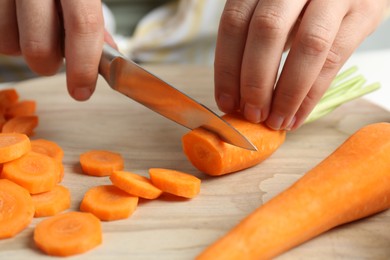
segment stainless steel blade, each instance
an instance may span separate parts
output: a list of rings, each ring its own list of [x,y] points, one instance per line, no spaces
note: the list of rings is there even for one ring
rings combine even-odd
[[[255,146],[246,138],[228,123],[209,109],[167,83],[126,58],[110,46],[105,45],[99,67],[100,73],[106,80],[113,89],[140,103],[154,111],[190,129],[202,127],[211,131],[217,134],[225,141],[236,146],[251,150],[257,150]]]

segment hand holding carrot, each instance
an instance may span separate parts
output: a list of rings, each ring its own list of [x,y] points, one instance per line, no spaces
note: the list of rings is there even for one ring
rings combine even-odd
[[[257,123],[264,122],[273,129],[295,129],[301,125],[324,93],[342,66],[357,47],[378,25],[384,16],[384,12],[389,1],[379,0],[374,4],[369,0],[326,1],[310,0],[291,1],[287,0],[240,0],[227,0],[221,19],[216,50],[215,65],[215,98],[220,109],[227,114],[238,110],[242,112],[247,120]],[[288,57],[278,80],[276,80],[282,52],[290,47]]]

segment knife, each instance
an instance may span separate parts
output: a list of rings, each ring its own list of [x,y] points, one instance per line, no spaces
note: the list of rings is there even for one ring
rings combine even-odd
[[[104,78],[110,86],[113,89],[171,120],[190,129],[201,127],[220,135],[221,139],[233,145],[246,149],[256,151],[257,149],[253,144],[236,129],[205,106],[199,103],[190,97],[141,67],[107,44],[105,44],[103,50],[99,66],[99,72]]]

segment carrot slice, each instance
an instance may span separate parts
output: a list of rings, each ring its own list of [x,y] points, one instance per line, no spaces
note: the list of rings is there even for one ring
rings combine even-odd
[[[27,227],[30,223],[33,217],[34,213],[34,208],[32,200],[30,195],[27,190],[12,182],[8,180],[4,179],[0,179],[0,239],[9,238],[14,236],[21,231]]]
[[[161,195],[162,191],[152,184],[150,179],[140,175],[129,172],[121,171],[114,171],[110,177],[110,179],[115,186],[128,193],[135,196],[147,199],[155,199]]]
[[[4,107],[8,107],[12,105],[17,103],[19,99],[19,95],[16,89],[6,89],[0,90],[0,106]]]
[[[38,125],[38,117],[36,116],[20,116],[9,119],[7,122],[6,121],[3,125],[2,129],[2,133],[22,133],[31,136],[33,135],[33,131]]]
[[[57,214],[69,208],[70,207],[71,199],[70,191],[65,187],[60,185],[56,185],[51,191],[31,195],[33,203],[35,208],[35,212],[34,217],[39,217],[52,216]]]
[[[196,196],[200,192],[200,188],[201,180],[195,176],[182,172],[174,170],[169,169],[157,168],[150,168],[149,171],[151,182],[157,187],[163,191],[178,196],[186,198],[192,198]]]
[[[110,151],[98,150],[91,150],[80,155],[80,162],[83,172],[89,175],[96,176],[107,176],[111,175],[113,171],[120,170],[124,169],[124,161],[121,155]]]
[[[44,139],[34,139],[36,140],[31,140],[31,147],[32,151],[48,155],[49,156],[60,162],[62,162],[63,156],[64,156],[64,152],[62,148],[56,143],[55,142]]]
[[[31,194],[35,194],[49,191],[53,189],[56,185],[60,177],[60,168],[58,162],[52,158],[46,155],[40,154],[31,151],[19,158],[12,161],[6,162],[3,166],[2,177],[10,180],[18,184],[28,190]]]
[[[22,156],[31,150],[31,144],[30,140],[27,135],[18,133],[0,133],[0,163],[3,163],[14,160]]]
[[[231,145],[221,140],[218,135],[202,128],[195,129],[189,132],[182,137],[182,143],[184,152],[188,159],[196,168],[205,173],[213,176],[225,174],[238,171],[255,165],[261,162],[273,154],[284,141],[286,132],[284,131],[276,131],[269,128],[262,124],[255,124],[249,122],[237,115],[226,115],[222,117],[245,136],[257,147],[258,151],[252,151]]]
[[[133,196],[121,190],[113,185],[100,185],[102,186],[97,186],[90,189],[86,192],[80,206],[80,210],[84,212],[89,212],[93,214],[101,220],[105,221],[109,221],[128,218],[136,209],[138,202],[138,197]]]
[[[27,116],[34,115],[36,111],[36,102],[33,100],[22,100],[24,101],[20,101],[8,107],[5,112],[5,117],[9,119],[10,118],[21,116]]]
[[[197,259],[271,259],[284,252],[336,226],[362,218],[390,208],[390,123],[378,123],[364,127],[356,132],[329,156],[303,176],[300,180],[253,212],[228,233],[205,250]]]
[[[47,254],[54,256],[69,256],[83,253],[94,248],[102,243],[102,230],[100,221],[93,214],[80,212],[68,212],[66,213],[62,213],[48,218],[38,223],[34,231],[34,240],[37,247]]]

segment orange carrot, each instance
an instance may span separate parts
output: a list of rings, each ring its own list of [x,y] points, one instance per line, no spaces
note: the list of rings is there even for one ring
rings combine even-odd
[[[90,189],[85,194],[80,206],[80,210],[84,212],[89,212],[93,214],[101,220],[105,221],[109,221],[123,219],[128,218],[136,209],[138,202],[138,197],[133,196],[121,190],[113,185],[104,185],[100,186],[97,186]]]
[[[36,110],[36,102],[33,100],[22,100],[24,101],[20,101],[8,107],[7,108],[5,112],[5,117],[9,119],[10,118],[21,116],[27,116],[34,115]]]
[[[150,168],[149,171],[151,182],[157,187],[163,191],[178,196],[186,198],[192,198],[196,196],[200,192],[200,188],[201,180],[195,176],[182,172],[174,170],[169,169],[157,168]]]
[[[211,175],[221,175],[245,169],[253,166],[261,162],[270,156],[285,140],[285,131],[276,131],[269,128],[262,124],[256,124],[248,122],[237,115],[226,115],[222,117],[245,136],[257,147],[258,151],[251,151],[231,145],[223,141],[215,134],[207,130],[200,128],[192,130],[183,136],[182,141],[183,149],[185,154],[189,160],[196,168],[205,173]]]
[[[14,236],[21,231],[27,227],[30,223],[33,217],[34,213],[34,206],[30,195],[25,189],[14,183],[8,180],[4,179],[0,179],[0,239],[9,238]]]
[[[107,176],[111,175],[113,171],[120,170],[124,169],[124,161],[121,155],[110,151],[98,150],[91,150],[80,155],[80,162],[83,172],[89,175],[96,176]]]
[[[162,191],[153,185],[149,178],[135,174],[130,172],[120,171],[114,171],[110,177],[110,179],[115,186],[128,193],[135,196],[147,199],[155,199],[161,195]]]
[[[70,191],[65,187],[60,185],[56,185],[51,191],[31,195],[32,199],[34,205],[35,211],[34,217],[39,217],[52,216],[57,214],[69,208],[71,201]]]
[[[6,108],[12,105],[17,103],[19,99],[19,96],[16,90],[14,89],[2,89],[4,90],[0,90],[0,106]]]
[[[102,243],[102,230],[100,220],[90,213],[76,212],[68,212],[66,213],[62,213],[48,218],[38,223],[34,231],[34,240],[37,247],[47,254],[55,256],[69,256],[83,253],[94,248]]]
[[[7,122],[6,121],[3,125],[2,129],[2,133],[22,133],[31,136],[33,135],[33,131],[38,125],[38,117],[36,116],[20,116],[9,119]]]
[[[28,190],[31,194],[35,194],[49,191],[53,189],[56,185],[60,177],[60,168],[58,162],[52,158],[46,155],[40,154],[31,151],[19,158],[12,161],[7,162],[3,165],[3,169],[1,177],[8,179],[18,184]]]
[[[18,133],[0,133],[0,163],[3,163],[14,160],[22,156],[31,150],[31,143],[29,139],[26,135]]]
[[[3,114],[2,115],[0,111],[0,128],[1,130],[3,126],[7,121],[4,115]]]
[[[43,139],[38,139],[34,140],[31,140],[31,147],[32,151],[48,155],[49,156],[60,162],[62,162],[62,161],[64,154],[63,149],[56,143],[55,142]]]
[[[227,234],[204,251],[197,259],[270,259],[336,226],[366,217],[389,208],[390,204],[390,123],[377,123],[362,128],[345,141],[341,146],[289,188],[275,197],[253,212]]]

